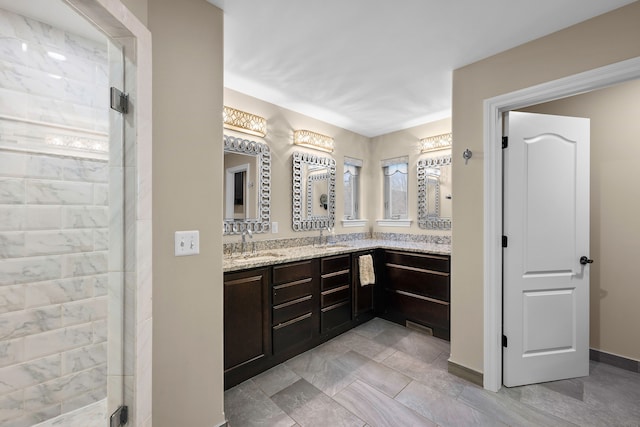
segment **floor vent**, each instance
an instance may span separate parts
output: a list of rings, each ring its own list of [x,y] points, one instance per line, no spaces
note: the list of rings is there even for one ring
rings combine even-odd
[[[432,328],[418,324],[408,320],[406,320],[405,326],[410,329],[423,333],[430,336],[433,336],[433,332]]]

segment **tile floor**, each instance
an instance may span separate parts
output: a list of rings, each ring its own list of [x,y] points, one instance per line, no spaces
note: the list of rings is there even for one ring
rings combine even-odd
[[[449,356],[449,343],[380,319],[376,318],[320,346],[306,352],[225,392],[225,410],[230,427],[261,426],[320,426],[327,427],[350,426],[368,427],[445,426],[640,426],[640,374],[591,361],[590,377],[501,390],[497,393],[488,392],[447,372],[447,360]]]

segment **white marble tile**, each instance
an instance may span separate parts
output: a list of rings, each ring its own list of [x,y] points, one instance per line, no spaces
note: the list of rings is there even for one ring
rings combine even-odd
[[[109,267],[110,271],[123,271],[124,267],[124,261],[122,255],[124,251],[124,230],[123,207],[124,193],[123,189],[124,181],[123,169],[118,167],[111,167],[109,173],[109,196],[110,200],[109,209]]]
[[[108,342],[112,344],[108,346],[108,368],[110,376],[120,375],[124,375],[124,359],[122,347],[123,337],[124,313],[124,274],[120,272],[110,272],[108,275],[108,311],[107,326]]]
[[[93,343],[107,342],[108,336],[107,319],[102,319],[104,320],[100,320],[92,322],[92,337]]]
[[[60,231],[32,231],[25,234],[24,249],[21,256],[31,257],[36,256],[64,254],[82,252],[87,252],[93,250],[93,234],[92,230],[62,230]]]
[[[61,229],[61,215],[62,207],[58,206],[45,206],[31,205],[26,209],[25,224],[24,226],[25,230],[42,230]]]
[[[137,320],[136,301],[136,290],[135,273],[126,272],[124,275],[124,303],[123,307],[124,311],[124,325],[136,325],[132,327],[125,327],[122,336],[121,341],[114,341],[124,345],[124,361],[124,375],[135,375],[136,371],[136,362],[138,346],[138,335],[141,322]],[[113,334],[114,338],[118,335]]]
[[[47,331],[61,327],[61,314],[59,305],[51,307],[47,307],[16,312],[0,314],[0,339],[12,339]]]
[[[25,233],[21,232],[4,232],[0,234],[0,258],[16,258],[25,256]]]
[[[31,427],[37,424],[38,426],[41,421],[51,419],[61,414],[61,404],[55,404],[48,407],[38,409],[37,411],[27,412],[21,417],[13,419],[2,424],[3,427]]]
[[[3,177],[11,177],[22,178],[25,174],[28,155],[24,153],[19,153],[2,150],[0,150],[0,170]],[[7,90],[0,89],[0,98],[4,98],[6,94]],[[0,112],[8,114],[1,109]],[[8,100],[4,99],[2,102],[6,102]]]
[[[101,366],[94,368],[29,387],[24,390],[24,408],[31,411],[75,398],[96,389],[106,388],[106,366]]]
[[[108,295],[108,287],[109,279],[108,274],[103,274],[105,275],[100,275],[94,276],[94,295],[95,297]]]
[[[62,224],[63,228],[103,228],[108,227],[108,207],[104,206],[67,206],[62,208]]]
[[[107,318],[107,296],[104,297],[94,298],[87,300],[66,303],[62,305],[62,322],[63,326],[69,326],[78,324],[91,322]]]
[[[24,355],[30,360],[35,358],[52,354],[88,345],[93,342],[93,333],[91,324],[83,324],[85,325],[74,326],[42,333],[25,337],[24,342]]]
[[[26,211],[28,209],[24,206],[16,205],[4,205],[0,207],[0,231],[15,231],[20,230],[24,228]]]
[[[11,393],[1,396],[0,397],[0,422],[3,426],[9,421],[20,417],[24,415],[24,410],[22,404],[22,390],[17,392]]]
[[[94,192],[93,205],[106,206],[109,204],[109,188],[108,184],[95,183],[93,189],[94,187]]]
[[[24,286],[20,285],[14,286],[4,286],[0,287],[0,314],[24,309],[25,305],[25,290]]]
[[[108,363],[107,362],[107,345],[106,341],[101,343],[77,349],[72,350],[62,353],[61,374],[65,375]]]
[[[59,204],[63,205],[76,204],[91,204],[93,193],[92,184],[88,183],[51,181],[39,181],[28,180],[26,183],[26,202],[32,204]]]
[[[150,243],[152,236],[152,225],[150,220],[138,221],[137,222],[136,230],[138,237],[136,251],[136,274],[135,281],[137,290],[136,301],[138,313],[138,317],[145,320],[152,317],[152,295],[153,289],[152,272],[151,263],[152,265],[151,251],[144,249],[151,247]]]
[[[103,427],[107,425],[108,414],[106,411],[106,406],[105,399],[104,399],[71,412],[62,414],[54,418],[50,417],[45,421],[32,427]]]
[[[25,186],[25,182],[23,179],[11,178],[6,178],[0,177],[0,204],[20,204],[25,202],[26,193]]]
[[[104,228],[100,229],[93,229],[93,249],[97,251],[108,251],[109,247],[109,232],[108,228]]]
[[[107,183],[109,175],[109,164],[105,161],[88,160],[80,159],[75,159],[73,163],[66,165],[64,172],[64,178],[68,180],[86,182]]]
[[[61,303],[91,298],[94,294],[94,283],[92,278],[88,277],[81,277],[79,278],[65,279],[29,284],[25,286],[26,300],[26,307],[35,307]]]
[[[93,252],[89,253],[66,255],[63,256],[63,264],[62,273],[64,277],[72,277],[101,274],[106,273],[108,269],[107,252]]]
[[[55,257],[40,257],[28,259],[8,259],[0,260],[0,285],[7,285],[33,282],[50,280],[60,278],[61,274],[61,267],[59,258]]]
[[[0,341],[0,367],[7,366],[24,361],[24,338],[9,340],[4,340]]]
[[[139,236],[136,232],[138,226],[135,203],[131,203],[137,196],[138,184],[136,180],[135,168],[127,167],[124,170],[124,175],[125,183],[124,192],[125,201],[130,201],[124,205],[124,242],[125,252],[134,253],[133,251],[137,244]],[[136,271],[136,258],[133,256],[126,258],[124,267],[125,271]]]
[[[59,180],[63,178],[64,165],[72,159],[70,159],[52,156],[40,155],[30,155],[27,160],[26,170],[24,176],[28,178],[35,178]]]
[[[136,383],[137,384],[135,396],[136,410],[136,419],[143,420],[151,416],[152,412],[152,394],[150,388],[141,387],[141,385],[146,385],[150,386],[152,382],[152,361],[145,358],[144,355],[150,355],[152,351],[152,319],[149,318],[140,324],[137,329],[137,342],[135,351],[138,356],[135,373]]]
[[[62,402],[62,414],[77,410],[81,410],[87,406],[106,399],[107,395],[106,387],[100,387],[100,388],[92,390],[72,398],[66,400]],[[82,421],[83,424],[79,424],[79,427],[87,427],[94,425],[97,427],[101,427],[105,425],[108,425],[107,414],[106,413],[96,416],[96,424],[90,424],[93,422],[91,418],[85,417]],[[69,426],[65,420],[65,427]]]
[[[0,395],[10,393],[38,383],[56,378],[60,375],[61,359],[60,354],[55,355],[11,366],[0,368]]]

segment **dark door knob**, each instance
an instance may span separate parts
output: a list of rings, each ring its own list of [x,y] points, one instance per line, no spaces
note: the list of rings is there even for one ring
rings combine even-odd
[[[593,263],[594,261],[585,256],[582,256],[580,259],[580,264],[584,265]]]

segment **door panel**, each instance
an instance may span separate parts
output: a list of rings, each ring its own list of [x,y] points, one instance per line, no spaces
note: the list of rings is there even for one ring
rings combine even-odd
[[[588,255],[589,243],[589,119],[514,112],[510,112],[506,118],[509,145],[504,154],[504,233],[508,238],[508,246],[504,249],[503,286],[504,303],[503,312],[503,332],[506,336],[508,345],[503,353],[503,381],[507,387],[588,375],[589,279],[588,270],[578,262],[582,255]]]

